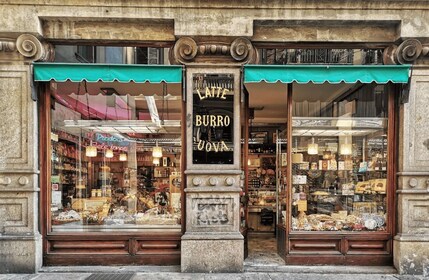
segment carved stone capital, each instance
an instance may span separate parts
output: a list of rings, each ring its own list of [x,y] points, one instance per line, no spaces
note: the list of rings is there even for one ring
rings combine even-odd
[[[198,63],[239,63],[243,64],[256,62],[257,58],[257,52],[248,38],[239,37],[230,43],[220,42],[196,42],[193,38],[187,37],[182,37],[176,41],[175,45],[170,50],[170,61],[177,64]]]
[[[392,45],[386,48],[383,53],[383,64],[413,64],[418,59],[428,55],[429,51],[429,45],[423,45],[419,40],[415,39],[407,39],[398,46],[396,45]]]
[[[54,58],[54,54],[55,54],[53,46],[47,42],[41,41],[33,35],[29,34],[22,34],[17,38],[16,43],[16,47],[19,53],[26,58],[36,61],[52,61]]]

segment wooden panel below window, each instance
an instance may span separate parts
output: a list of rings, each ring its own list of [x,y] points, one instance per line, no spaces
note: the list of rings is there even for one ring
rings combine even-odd
[[[44,253],[44,265],[143,265],[147,264],[156,265],[176,265],[180,264],[180,251],[181,233],[170,233],[168,234],[150,234],[145,235],[127,234],[102,234],[72,235],[53,235],[47,237],[49,251]]]
[[[290,249],[289,248],[290,253],[316,253],[320,252],[324,254],[341,254],[341,239],[299,239],[291,238],[289,243]]]
[[[392,240],[389,234],[358,234],[354,235],[316,234],[289,234],[289,250],[285,259],[287,264],[306,264],[315,265],[319,264],[356,265],[392,265],[393,258],[392,255]]]
[[[346,246],[347,250],[347,254],[390,254],[390,240],[347,240],[347,245]]]

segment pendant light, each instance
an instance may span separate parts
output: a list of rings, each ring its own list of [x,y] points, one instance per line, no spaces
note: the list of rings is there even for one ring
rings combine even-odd
[[[319,144],[315,143],[315,140],[313,136],[312,138],[312,142],[309,144],[308,145],[307,151],[309,155],[317,155],[318,153],[318,145]]]
[[[97,150],[96,146],[93,146],[92,143],[92,139],[90,142],[90,145],[85,148],[85,155],[88,157],[96,157],[97,155]]]
[[[159,165],[160,163],[160,158],[158,157],[154,157],[153,160],[153,164],[155,165]]]
[[[303,155],[302,153],[298,153],[298,141],[297,143],[298,139],[296,137],[295,140],[295,153],[292,154],[292,163],[302,163],[303,161]]]
[[[119,161],[127,161],[127,154],[125,153],[121,153],[119,156]]]
[[[91,137],[90,144],[90,145],[85,148],[85,155],[88,157],[96,157],[97,155],[97,150],[96,146],[93,146],[92,143],[93,134],[91,132],[90,134],[90,139]],[[88,96],[89,94],[86,88],[86,105],[87,109],[88,119],[91,119],[91,115],[89,105],[89,98]],[[85,89],[86,87],[86,82],[85,84]],[[77,90],[79,91],[79,89]],[[79,94],[79,92],[77,93]],[[79,84],[80,86],[80,83]]]
[[[160,147],[159,148],[158,143],[156,140],[156,145],[154,148],[153,146],[152,155],[154,158],[158,158],[162,157],[163,153],[162,155],[162,147]]]
[[[340,145],[340,154],[345,155],[351,155],[352,153],[352,144],[349,144],[348,141],[348,137],[346,134],[344,143]]]
[[[111,149],[107,149],[105,152],[105,157],[108,158],[113,158],[114,154],[113,155],[113,150]]]

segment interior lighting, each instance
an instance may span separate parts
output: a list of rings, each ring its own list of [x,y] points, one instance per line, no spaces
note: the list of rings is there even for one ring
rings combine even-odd
[[[94,146],[93,147],[92,142],[91,140],[89,147],[88,145],[85,149],[85,155],[88,157],[96,157],[97,155],[97,150],[96,146]]]
[[[307,151],[309,155],[317,155],[318,153],[318,145],[319,144],[315,143],[315,140],[313,136],[312,139],[312,143],[308,144],[308,146]]]
[[[156,146],[154,148],[153,146],[152,155],[155,158],[159,158],[163,156],[162,151],[162,147],[160,147],[158,146],[158,142],[156,142]]]
[[[351,155],[352,153],[352,144],[349,144],[347,139],[349,138],[346,135],[345,139],[345,143],[341,144],[340,147],[340,154],[345,155]]]
[[[113,150],[111,149],[107,149],[105,152],[105,157],[108,158],[113,158],[114,154],[113,156]]]
[[[127,161],[127,154],[125,153],[121,153],[119,156],[119,161]]]

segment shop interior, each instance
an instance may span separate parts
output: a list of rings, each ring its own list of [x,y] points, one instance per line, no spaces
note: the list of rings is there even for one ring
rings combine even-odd
[[[51,191],[50,195],[51,203],[50,214],[51,228],[52,232],[71,231],[129,231],[158,229],[174,231],[181,231],[181,122],[182,113],[181,92],[181,84],[118,82],[55,82],[51,81],[50,85],[51,95]]]
[[[302,84],[292,83],[292,120],[288,124],[287,107],[288,84],[262,82],[245,84],[249,100],[249,135],[247,160],[248,168],[247,183],[247,219],[248,257],[245,261],[250,264],[284,264],[284,260],[277,254],[279,231],[341,233],[339,232],[385,231],[387,222],[386,195],[387,173],[387,96],[384,85],[365,84],[328,84]],[[291,125],[291,144],[287,143],[287,125]],[[291,162],[287,162],[287,148],[291,149]],[[292,177],[288,178],[288,164]]]

